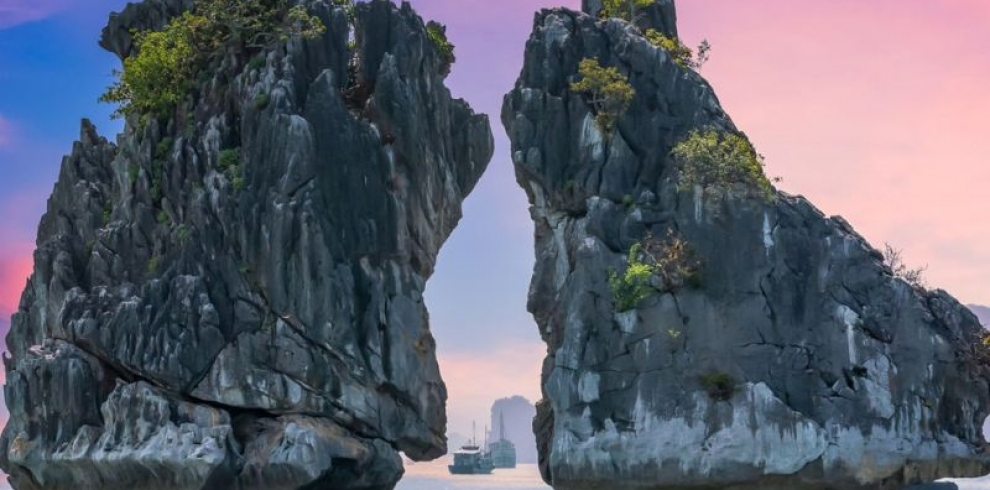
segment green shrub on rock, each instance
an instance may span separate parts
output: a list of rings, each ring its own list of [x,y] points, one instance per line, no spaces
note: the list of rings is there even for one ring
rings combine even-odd
[[[225,149],[220,152],[218,158],[218,166],[224,170],[239,166],[240,162],[239,153],[239,149]]]
[[[599,129],[606,134],[611,134],[620,118],[628,109],[635,95],[635,90],[628,81],[628,77],[620,72],[614,67],[602,67],[598,60],[594,58],[586,58],[579,63],[579,73],[581,80],[571,84],[571,91],[585,95],[592,106],[595,113],[595,122]]]
[[[702,41],[697,50],[697,54],[690,48],[685,45],[676,37],[672,38],[665,35],[659,31],[651,28],[644,31],[644,37],[652,44],[658,48],[665,50],[671,57],[675,63],[683,68],[699,69],[708,61],[711,47],[707,40]]]
[[[632,22],[638,21],[639,9],[649,7],[656,3],[656,0],[603,0],[600,16],[604,18],[620,18]]]
[[[640,242],[636,243],[630,248],[625,271],[621,273],[615,270],[609,271],[608,281],[613,294],[614,310],[621,313],[638,308],[642,301],[655,294],[672,292],[687,286],[697,285],[699,275],[700,263],[695,257],[695,253],[686,241],[670,230],[666,239],[662,240],[657,239],[650,233]]]
[[[301,6],[291,6],[287,0],[197,0],[192,11],[172,19],[162,30],[136,32],[134,44],[137,53],[123,60],[123,70],[113,72],[118,79],[99,99],[103,102],[119,104],[114,116],[121,117],[133,114],[144,116],[166,117],[187,98],[209,65],[228,51],[246,54],[257,53],[289,40],[294,37],[314,38],[325,33],[325,27],[319,19],[311,15]]]
[[[432,21],[426,24],[426,32],[429,39],[433,45],[441,61],[441,74],[445,76],[449,73],[452,66],[456,60],[455,51],[455,47],[449,40],[446,34],[446,27],[439,23]]]
[[[254,104],[254,108],[259,111],[261,111],[268,107],[270,103],[270,94],[266,93],[259,93],[255,98]]]
[[[333,0],[332,2],[334,6],[341,7],[345,10],[349,21],[352,23],[356,20],[356,8],[353,0]]]
[[[768,201],[773,199],[773,186],[764,171],[764,159],[753,147],[747,139],[740,135],[714,129],[706,129],[693,131],[673,148],[671,155],[680,168],[679,189],[683,191],[699,186],[706,191],[714,189],[725,189],[733,187],[741,187],[747,192]]]
[[[621,274],[614,270],[609,272],[608,281],[613,293],[614,310],[620,313],[633,310],[639,307],[640,303],[657,292],[651,285],[651,280],[657,270],[655,266],[640,260],[642,245],[638,243],[632,246],[628,255],[626,270]]]
[[[162,115],[170,112],[184,100],[193,86],[196,70],[195,65],[189,61],[196,58],[197,53],[192,41],[192,33],[187,23],[191,15],[187,13],[173,21],[162,31],[136,32],[134,42],[140,54],[123,59],[123,70],[113,72],[119,78],[100,98],[101,102],[120,104],[113,117],[121,117],[131,114],[149,114]]]

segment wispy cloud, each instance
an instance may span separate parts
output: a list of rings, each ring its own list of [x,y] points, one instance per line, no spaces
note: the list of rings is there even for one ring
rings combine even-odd
[[[43,19],[59,12],[68,6],[69,0],[0,0],[0,29],[5,29],[25,23]]]

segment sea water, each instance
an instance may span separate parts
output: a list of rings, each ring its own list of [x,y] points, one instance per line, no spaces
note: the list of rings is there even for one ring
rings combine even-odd
[[[452,457],[448,456],[432,462],[417,463],[405,462],[405,474],[395,490],[552,490],[541,479],[537,465],[531,464],[520,464],[514,469],[496,469],[491,475],[450,475],[447,466],[452,463]]]
[[[490,475],[450,475],[447,467],[453,459],[449,456],[432,462],[418,463],[405,462],[405,475],[395,490],[553,490],[542,481],[537,466],[532,464],[522,464],[513,469],[497,469]],[[946,480],[957,485],[959,490],[990,490],[990,477],[970,480]],[[946,487],[947,490],[953,487]]]

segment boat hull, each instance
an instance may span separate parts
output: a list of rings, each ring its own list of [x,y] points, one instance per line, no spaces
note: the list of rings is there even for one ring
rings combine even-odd
[[[456,475],[481,475],[490,474],[493,472],[493,468],[483,467],[461,467],[453,465],[449,465],[448,468],[451,474]]]

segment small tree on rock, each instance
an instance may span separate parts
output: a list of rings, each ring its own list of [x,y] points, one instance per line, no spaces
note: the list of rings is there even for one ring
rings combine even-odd
[[[644,33],[644,37],[653,45],[666,51],[671,57],[676,64],[684,68],[688,68],[698,70],[708,61],[710,54],[711,46],[707,40],[702,41],[697,50],[697,54],[690,48],[684,44],[676,37],[672,38],[655,29],[649,28]]]
[[[585,95],[594,109],[596,126],[604,133],[611,134],[620,117],[627,111],[635,95],[635,89],[629,84],[628,78],[614,67],[602,67],[597,59],[587,58],[580,62],[579,73],[581,80],[571,84],[571,91]]]
[[[445,76],[449,74],[452,66],[456,62],[455,49],[454,44],[450,42],[446,34],[446,27],[438,22],[430,21],[426,26],[426,32],[429,39],[433,45],[441,62],[441,68],[440,66],[441,75]]]
[[[883,252],[884,263],[888,266],[895,277],[902,279],[906,282],[915,287],[925,289],[927,286],[924,276],[927,267],[913,268],[909,267],[903,257],[903,252],[887,243]]]
[[[638,19],[640,9],[654,5],[657,0],[603,0],[600,15],[606,18],[620,18],[635,23]]]

